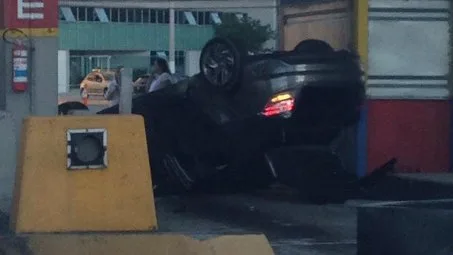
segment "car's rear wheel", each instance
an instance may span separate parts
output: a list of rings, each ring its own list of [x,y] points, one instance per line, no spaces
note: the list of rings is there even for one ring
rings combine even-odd
[[[334,49],[326,42],[321,40],[315,39],[308,39],[300,42],[296,45],[293,51],[294,51],[298,53],[327,53],[334,52]]]
[[[203,48],[201,53],[199,65],[201,74],[205,81],[215,88],[228,92],[233,92],[237,89],[242,73],[242,67],[243,69],[242,60],[246,54],[239,44],[225,38],[214,38],[207,42]]]
[[[78,110],[89,110],[87,106],[79,102],[75,101],[73,102],[66,102],[59,105],[58,106],[58,115],[71,115],[72,112]]]

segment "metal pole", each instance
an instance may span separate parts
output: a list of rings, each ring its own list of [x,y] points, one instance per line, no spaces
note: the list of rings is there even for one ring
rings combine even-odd
[[[169,20],[169,67],[171,72],[174,73],[175,71],[175,12],[174,5],[173,1],[170,1]]]
[[[122,114],[131,114],[132,106],[133,89],[132,86],[132,68],[123,68],[120,72],[120,92],[119,109],[119,113]]]

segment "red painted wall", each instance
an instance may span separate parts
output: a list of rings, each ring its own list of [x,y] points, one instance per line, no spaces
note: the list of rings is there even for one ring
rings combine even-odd
[[[3,22],[1,22],[5,27],[10,28],[58,28],[58,0],[2,0],[0,4],[4,5],[2,6],[5,12],[2,12]],[[23,10],[24,13],[38,13],[43,14],[43,19],[20,19],[18,16],[18,8],[19,4],[26,4],[31,2],[36,3],[43,3],[43,8],[29,8],[25,7]]]
[[[3,1],[1,4],[0,2],[0,29],[4,29],[5,27],[4,25],[6,16],[5,11],[5,7],[4,9],[5,5]]]
[[[446,101],[402,100],[370,100],[369,103],[367,132],[368,130],[367,154],[368,172],[384,163],[394,156],[398,159],[398,168],[403,172],[415,172],[419,170],[425,172],[443,172],[448,171],[450,164],[450,103]]]

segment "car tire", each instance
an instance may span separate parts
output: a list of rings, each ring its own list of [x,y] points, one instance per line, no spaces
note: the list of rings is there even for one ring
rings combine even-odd
[[[218,89],[228,92],[235,92],[238,88],[240,80],[242,76],[243,58],[247,55],[240,43],[231,41],[230,39],[216,37],[206,43],[202,50],[199,64],[200,72],[205,82]],[[216,68],[212,66],[218,66]],[[229,64],[227,60],[229,60]]]
[[[330,53],[334,52],[334,50],[331,46],[331,45],[324,41],[316,39],[308,39],[300,42],[296,45],[293,51],[299,53],[299,54],[304,53]]]
[[[87,106],[77,101],[73,101],[75,102],[66,102],[58,105],[58,115],[69,115],[71,111],[78,110],[89,110]]]

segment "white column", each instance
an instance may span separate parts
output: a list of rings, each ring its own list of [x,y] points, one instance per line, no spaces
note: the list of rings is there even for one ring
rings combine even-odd
[[[171,72],[174,73],[175,71],[175,12],[174,5],[173,1],[170,0],[169,20],[169,67]]]
[[[65,93],[69,92],[69,84],[70,64],[70,55],[69,51],[63,50],[59,50],[58,53],[58,93]]]
[[[201,52],[201,51],[192,50],[190,51],[186,51],[185,56],[185,67],[186,75],[191,76],[199,72],[199,63]]]
[[[120,92],[119,109],[119,113],[122,114],[130,114],[132,109],[132,99],[133,95],[132,80],[132,68],[123,68],[120,75],[121,78],[120,83]]]

